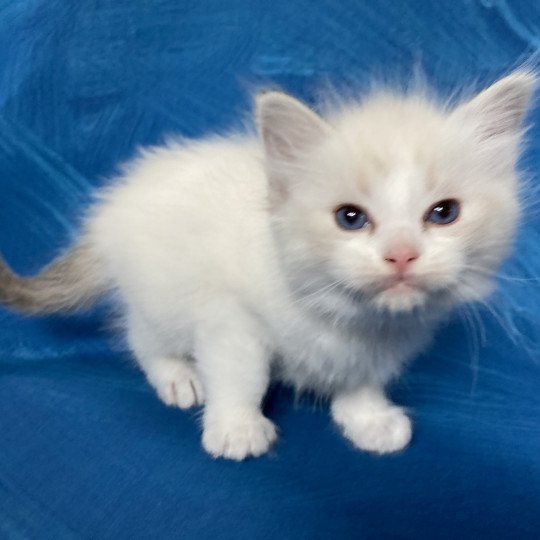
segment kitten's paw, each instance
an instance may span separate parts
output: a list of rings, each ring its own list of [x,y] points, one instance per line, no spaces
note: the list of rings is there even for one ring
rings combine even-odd
[[[399,407],[388,407],[390,408],[368,412],[332,410],[335,421],[342,429],[345,436],[357,447],[362,450],[382,454],[399,451],[406,447],[412,438],[412,428],[411,421]]]
[[[216,458],[220,457],[240,461],[252,456],[257,457],[267,452],[277,438],[277,431],[275,425],[260,413],[250,413],[246,415],[240,415],[233,413],[228,418],[205,418],[202,442],[204,449],[211,455]]]
[[[148,376],[149,381],[155,389],[160,399],[168,406],[175,406],[183,409],[187,409],[194,406],[202,405],[204,401],[204,391],[198,375],[193,366],[185,361],[171,359],[161,362]]]

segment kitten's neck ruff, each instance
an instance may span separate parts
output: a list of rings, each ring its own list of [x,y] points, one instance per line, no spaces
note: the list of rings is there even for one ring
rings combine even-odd
[[[309,279],[307,272],[301,273],[287,269],[282,272],[284,294],[274,308],[267,311],[270,318],[272,347],[278,355],[275,373],[275,377],[293,386],[299,391],[313,390],[322,395],[330,396],[365,384],[384,386],[391,379],[398,376],[406,362],[414,357],[430,341],[435,324],[445,315],[441,309],[431,310],[425,307],[399,313],[392,313],[378,308],[361,295],[355,295],[330,281],[325,285]],[[275,302],[280,295],[276,294]]]

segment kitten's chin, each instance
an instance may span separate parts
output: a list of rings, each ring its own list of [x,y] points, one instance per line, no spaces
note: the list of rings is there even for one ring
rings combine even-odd
[[[400,281],[394,284],[386,284],[385,288],[378,290],[373,297],[373,301],[377,308],[392,313],[406,313],[424,308],[432,310],[446,310],[451,309],[456,305],[481,300],[492,292],[494,284],[493,280],[485,277],[480,278],[461,275],[458,282],[447,283],[446,286],[430,287],[426,284],[412,281]]]
[[[412,311],[422,307],[426,304],[427,298],[427,293],[416,286],[402,282],[398,283],[385,289],[377,294],[374,299],[375,306],[380,309],[395,313],[402,313]]]

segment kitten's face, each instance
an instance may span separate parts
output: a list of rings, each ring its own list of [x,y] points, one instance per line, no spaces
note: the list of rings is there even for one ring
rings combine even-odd
[[[448,142],[430,140],[431,152],[417,153],[416,142],[401,140],[399,155],[392,155],[389,146],[371,149],[369,140],[362,141],[356,153],[348,144],[320,147],[309,168],[310,186],[293,192],[278,213],[282,226],[282,240],[291,251],[286,256],[297,263],[298,269],[312,275],[318,274],[317,287],[339,282],[335,289],[355,293],[379,307],[395,311],[409,310],[427,303],[433,295],[439,300],[469,300],[487,293],[491,275],[511,239],[516,219],[517,200],[513,180],[485,177],[471,167],[470,145],[462,143],[461,148],[445,148]]]
[[[500,89],[496,85],[451,113],[441,112],[417,98],[378,97],[360,108],[352,108],[333,119],[332,127],[302,107],[300,119],[288,112],[289,122],[295,122],[286,141],[264,131],[270,176],[277,179],[273,195],[275,222],[284,259],[300,294],[316,296],[319,289],[321,305],[337,311],[341,299],[366,302],[381,310],[404,312],[423,306],[452,304],[482,297],[489,291],[492,277],[512,238],[518,213],[517,186],[514,171],[519,135],[518,127],[533,80],[517,80],[521,85]],[[309,131],[316,136],[299,150],[291,142],[309,136]],[[500,110],[486,112],[498,99]]]

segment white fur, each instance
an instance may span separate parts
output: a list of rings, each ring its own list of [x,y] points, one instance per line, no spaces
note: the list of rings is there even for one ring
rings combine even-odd
[[[292,98],[275,92],[259,97],[257,111],[260,138],[244,135],[176,143],[145,151],[127,169],[122,178],[104,194],[88,221],[87,236],[96,255],[102,260],[124,306],[129,343],[142,369],[165,403],[184,407],[200,403],[206,395],[203,444],[209,454],[236,459],[263,454],[277,437],[275,428],[259,410],[271,374],[301,389],[310,389],[333,398],[332,415],[349,439],[360,448],[381,453],[402,449],[411,437],[410,420],[384,397],[383,388],[429,342],[435,324],[457,303],[485,296],[514,231],[518,210],[515,165],[521,133],[519,127],[534,81],[530,74],[517,72],[451,112],[441,109],[417,95],[376,94],[362,104],[350,104],[324,120]],[[390,244],[403,241],[413,244],[421,255],[414,264],[411,287],[388,287],[391,269],[382,256]],[[360,231],[342,231],[334,221],[334,208],[348,202],[366,209],[376,225]],[[462,201],[461,219],[450,226],[428,226],[421,219],[433,204],[449,197]]]

